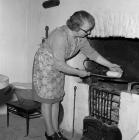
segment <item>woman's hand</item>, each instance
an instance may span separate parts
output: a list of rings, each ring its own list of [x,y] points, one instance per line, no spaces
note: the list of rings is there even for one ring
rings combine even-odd
[[[109,68],[110,70],[111,71],[118,72],[122,74],[123,72],[123,71],[120,67],[119,65],[115,64],[111,64]]]
[[[90,76],[91,73],[84,70],[79,70],[78,68],[79,73],[78,74],[79,77],[85,77]]]

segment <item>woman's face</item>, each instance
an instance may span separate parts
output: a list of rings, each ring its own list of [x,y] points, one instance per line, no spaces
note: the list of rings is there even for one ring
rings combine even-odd
[[[92,29],[93,31],[94,26],[95,25],[93,25],[87,21],[84,21],[84,23],[80,28],[78,32],[78,36],[84,38],[82,37],[86,37],[91,34]]]

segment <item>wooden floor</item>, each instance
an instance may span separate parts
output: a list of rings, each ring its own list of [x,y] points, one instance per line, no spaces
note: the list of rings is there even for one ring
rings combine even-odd
[[[44,123],[42,118],[38,118],[30,120],[30,129],[29,134],[26,138],[25,134],[26,136],[26,123],[25,119],[19,116],[12,114],[10,114],[10,121],[9,121],[10,123],[8,129],[7,126],[7,119],[6,115],[0,115],[0,140],[46,140],[45,135],[44,137],[45,130]],[[74,140],[80,140],[81,135],[77,135],[72,138],[73,139],[69,138],[69,139]],[[68,135],[67,133],[67,137],[71,137]]]

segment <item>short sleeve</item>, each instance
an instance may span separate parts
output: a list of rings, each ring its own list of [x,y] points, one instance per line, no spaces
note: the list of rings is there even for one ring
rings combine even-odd
[[[93,48],[94,47],[90,45],[88,40],[85,38],[81,40],[80,45],[80,49],[81,53],[82,53],[87,57],[92,60],[96,60],[96,59],[99,55],[99,53]]]

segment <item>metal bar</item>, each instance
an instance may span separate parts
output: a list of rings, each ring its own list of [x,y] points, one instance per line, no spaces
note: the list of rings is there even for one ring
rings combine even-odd
[[[98,119],[102,120],[102,122],[104,122],[108,124],[112,124],[113,123],[118,124],[119,113],[120,100],[120,98],[119,99],[119,101],[117,100],[118,98],[115,100],[112,98],[115,97],[113,96],[120,97],[119,93],[115,93],[113,90],[112,92],[105,89],[103,89],[99,87],[98,88],[93,86],[91,86],[89,93],[90,91],[90,109],[91,115],[97,118]],[[115,108],[117,109],[112,109]],[[116,110],[117,110],[119,111],[115,111]],[[116,113],[118,112],[118,114]]]
[[[113,95],[111,93],[110,97],[111,101],[110,102],[110,120],[113,120],[111,119],[112,111],[112,101]]]

